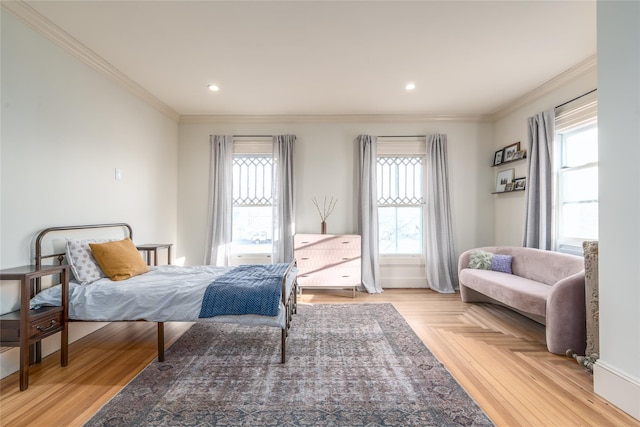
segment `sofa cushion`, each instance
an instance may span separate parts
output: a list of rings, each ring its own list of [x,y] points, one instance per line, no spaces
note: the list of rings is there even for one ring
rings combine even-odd
[[[528,313],[540,316],[545,316],[546,312],[546,301],[553,288],[545,284],[510,274],[495,271],[474,269],[466,268],[461,270],[459,274],[460,282],[465,286],[515,309]]]

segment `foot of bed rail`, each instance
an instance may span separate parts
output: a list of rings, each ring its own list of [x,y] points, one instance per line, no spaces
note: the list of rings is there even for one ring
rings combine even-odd
[[[164,323],[162,322],[157,322],[157,334],[158,356],[158,361],[160,362],[164,362],[165,358],[164,347]]]

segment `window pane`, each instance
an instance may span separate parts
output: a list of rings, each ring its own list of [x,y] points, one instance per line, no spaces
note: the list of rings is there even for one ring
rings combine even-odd
[[[422,207],[378,207],[379,237],[379,253],[384,254],[422,254],[422,230],[423,226],[422,221]]]
[[[594,201],[598,201],[598,168],[594,166],[589,168],[573,170],[561,171],[560,176],[560,186],[562,202],[573,202]]]
[[[237,206],[233,208],[232,233],[232,240],[231,249],[232,253],[270,253],[271,249],[272,237],[271,233],[272,227],[272,206]]]
[[[377,161],[377,185],[378,203],[383,205],[400,204],[423,204],[422,185],[423,179],[422,175],[423,157],[379,157]]]
[[[598,202],[592,202],[590,203],[566,203],[561,206],[562,214],[561,239],[569,239],[573,238],[580,239],[598,239]]]
[[[596,124],[568,132],[562,135],[563,145],[563,154],[562,167],[574,167],[598,161],[598,133]]]
[[[233,160],[233,199],[234,205],[271,205],[272,201],[271,189],[272,187],[272,158],[264,155],[234,155]]]

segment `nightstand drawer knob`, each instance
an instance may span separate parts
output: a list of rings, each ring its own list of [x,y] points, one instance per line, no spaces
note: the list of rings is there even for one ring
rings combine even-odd
[[[53,329],[57,327],[57,321],[54,319],[53,318],[50,322],[49,326],[45,327],[39,326],[41,325],[36,326],[36,329],[41,332],[46,332]]]

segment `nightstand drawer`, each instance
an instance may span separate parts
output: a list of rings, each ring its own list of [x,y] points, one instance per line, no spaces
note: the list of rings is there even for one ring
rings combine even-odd
[[[33,309],[29,311],[29,341],[38,340],[57,332],[63,330],[63,311],[62,307],[42,307],[37,309]],[[0,342],[4,345],[20,345],[20,312],[16,311],[4,315],[0,317]]]
[[[62,330],[64,326],[63,319],[63,313],[59,311],[50,313],[48,315],[35,319],[31,317],[30,338],[31,340],[36,339],[41,339],[47,336]]]

